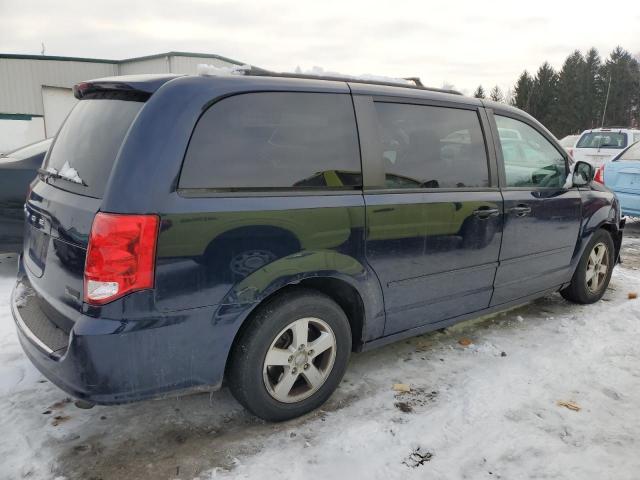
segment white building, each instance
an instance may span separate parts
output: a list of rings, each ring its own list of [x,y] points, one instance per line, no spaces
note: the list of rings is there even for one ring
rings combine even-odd
[[[72,92],[72,86],[84,80],[120,75],[151,73],[172,73],[195,74],[197,65],[204,63],[219,66],[241,65],[242,63],[219,55],[199,54],[183,52],[170,52],[160,54],[122,60],[112,60],[70,57],[6,54],[0,54],[0,154],[19,147],[54,135],[76,101]]]

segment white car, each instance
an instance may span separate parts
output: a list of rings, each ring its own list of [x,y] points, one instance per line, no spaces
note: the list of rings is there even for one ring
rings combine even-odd
[[[590,163],[596,168],[614,157],[621,152],[628,146],[640,140],[640,130],[636,129],[622,128],[600,128],[584,131],[580,137],[573,150],[573,157],[575,161],[584,161]]]
[[[571,158],[573,158],[573,152],[575,145],[577,141],[580,137],[580,135],[568,135],[559,140],[560,145],[565,149]]]

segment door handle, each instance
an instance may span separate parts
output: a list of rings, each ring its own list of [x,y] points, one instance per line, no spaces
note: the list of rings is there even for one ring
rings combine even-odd
[[[391,212],[395,210],[395,208],[391,207],[387,207],[389,208],[381,208],[373,210],[373,213],[380,213]]]
[[[496,208],[481,207],[473,212],[473,215],[479,218],[484,219],[491,217],[497,216],[500,214],[500,210]]]
[[[525,216],[531,213],[532,209],[528,205],[524,204],[518,204],[517,206],[510,209],[510,212],[520,217]]]

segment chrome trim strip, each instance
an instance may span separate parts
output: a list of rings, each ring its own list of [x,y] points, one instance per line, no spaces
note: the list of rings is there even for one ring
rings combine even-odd
[[[22,319],[17,307],[14,296],[15,296],[16,288],[12,290],[10,301],[12,314],[15,321],[18,327],[27,338],[38,347],[42,350],[49,355],[51,355],[55,352],[45,344],[30,330]],[[16,286],[20,283],[18,282]]]

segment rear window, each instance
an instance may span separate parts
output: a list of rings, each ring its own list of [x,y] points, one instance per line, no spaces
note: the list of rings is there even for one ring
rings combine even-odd
[[[179,184],[180,188],[191,189],[252,190],[286,189],[352,189],[361,186],[359,147],[353,106],[350,97],[344,94],[277,92],[262,92],[238,95],[221,100],[206,111],[196,126],[186,154]]]
[[[622,160],[622,161],[626,160],[631,161],[640,161],[640,142],[633,145],[622,154],[617,160]]]
[[[117,155],[126,134],[143,105],[141,102],[107,99],[95,99],[79,101],[71,112],[58,133],[44,168],[65,178],[49,177],[48,181],[57,187],[92,197],[101,198]]]
[[[576,148],[587,148],[610,149],[621,149],[627,147],[627,134],[619,132],[591,132],[589,133],[585,133],[580,139],[576,145]]]

